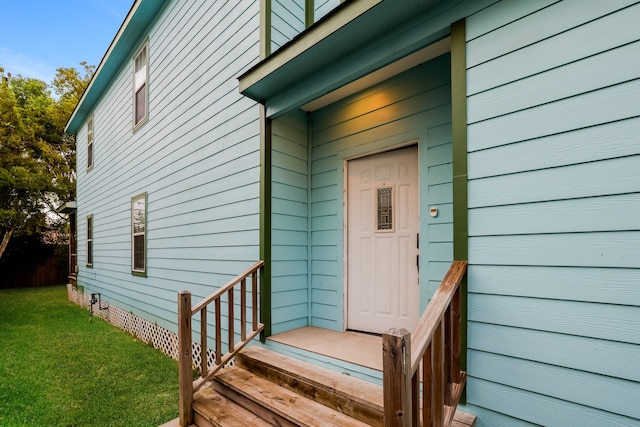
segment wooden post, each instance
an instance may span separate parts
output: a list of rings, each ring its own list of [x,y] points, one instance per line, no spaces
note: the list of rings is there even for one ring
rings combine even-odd
[[[410,401],[411,415],[412,425],[417,426],[421,426],[420,419],[420,368],[418,368],[413,374],[411,381]]]
[[[178,322],[179,344],[179,412],[180,426],[185,427],[190,426],[193,422],[192,404],[193,402],[193,388],[192,371],[193,367],[191,343],[192,339],[192,326],[191,321],[192,317],[191,310],[191,292],[183,290],[178,293]]]
[[[207,330],[207,306],[204,306],[201,311],[201,354],[200,375],[203,379],[207,376],[208,370],[208,353]]]
[[[449,305],[446,310],[443,318],[444,336],[444,358],[443,375],[445,386],[444,404],[450,406],[455,406],[452,396],[452,385],[450,380],[451,368],[451,358],[453,346],[452,340],[453,336],[452,325],[452,312],[451,305]]]
[[[444,370],[444,360],[445,356],[444,351],[445,346],[444,341],[444,322],[440,321],[434,333],[432,343],[432,400],[433,404],[432,411],[432,418],[433,426],[439,427],[444,425],[445,386],[445,374],[448,378],[448,374]]]
[[[384,406],[384,426],[389,427],[407,427],[412,426],[412,418],[413,410],[410,405],[413,399],[411,395],[412,387],[411,340],[411,333],[405,329],[399,329],[392,328],[383,334],[383,384]]]
[[[234,323],[235,319],[234,308],[234,288],[232,287],[228,293],[228,352],[233,353],[235,349],[235,340]]]
[[[452,339],[451,362],[449,378],[451,383],[460,383],[461,369],[460,363],[461,353],[461,294],[460,287],[457,287],[451,303],[452,311]]]
[[[433,415],[433,370],[432,365],[433,341],[428,346],[426,351],[422,359],[423,379],[422,413],[422,423],[423,427],[432,427]]]
[[[222,358],[222,343],[221,320],[221,302],[220,298],[216,298],[214,302],[215,306],[215,317],[216,341],[215,364],[220,366]]]
[[[241,328],[241,340],[243,343],[246,339],[246,312],[247,308],[246,297],[246,278],[241,280],[241,288],[240,292],[241,300],[240,306],[241,312],[240,320]]]
[[[258,329],[258,275],[256,270],[252,275],[252,330],[255,331]]]

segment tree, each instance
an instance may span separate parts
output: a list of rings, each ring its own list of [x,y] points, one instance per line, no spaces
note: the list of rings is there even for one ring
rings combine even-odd
[[[0,67],[0,97],[0,230],[3,236],[0,245],[0,259],[14,233],[31,234],[39,232],[47,223],[47,213],[53,213],[61,201],[75,199],[75,137],[64,134],[64,127],[96,68],[83,63],[84,76],[74,68],[59,68],[51,85],[59,98],[53,98],[47,84],[39,80],[18,76],[12,79],[5,79]]]

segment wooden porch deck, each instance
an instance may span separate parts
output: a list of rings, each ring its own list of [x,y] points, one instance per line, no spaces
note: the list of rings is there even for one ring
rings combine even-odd
[[[345,332],[340,332],[314,327],[304,327],[271,336],[267,340],[335,359],[372,369],[382,372],[382,337],[374,335],[349,331]]]

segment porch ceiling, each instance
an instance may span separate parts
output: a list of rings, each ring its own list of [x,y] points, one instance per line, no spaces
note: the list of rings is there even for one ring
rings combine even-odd
[[[441,23],[428,17],[436,17],[451,6],[439,0],[360,0],[345,2],[284,46],[239,77],[240,90],[242,94],[266,105],[268,117],[275,117],[331,92],[449,35],[448,23]]]

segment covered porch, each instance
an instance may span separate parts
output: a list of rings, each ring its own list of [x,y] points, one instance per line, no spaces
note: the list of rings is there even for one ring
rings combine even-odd
[[[415,8],[381,1],[343,4],[240,77],[240,92],[261,102],[261,257],[265,262],[265,274],[261,284],[261,319],[265,326],[263,338],[306,327],[320,328],[342,333],[348,331],[380,334],[390,327],[413,328],[454,259],[466,260],[466,149],[465,50],[464,21],[455,22],[468,11],[436,1],[419,1]],[[379,159],[373,169],[385,168],[389,158],[404,150],[415,165],[415,189],[403,194],[403,183],[375,177],[370,188],[356,188],[350,174],[357,162]],[[380,224],[380,210],[394,211],[388,225]],[[357,227],[374,229],[364,239],[353,233]],[[381,193],[387,189],[391,202],[383,208]],[[353,206],[366,206],[368,211],[352,211]],[[365,201],[357,191],[373,193]],[[392,231],[397,241],[388,243]],[[416,203],[404,205],[407,199]]]

